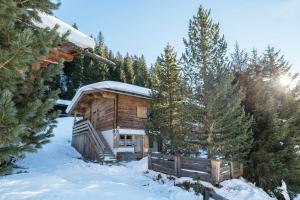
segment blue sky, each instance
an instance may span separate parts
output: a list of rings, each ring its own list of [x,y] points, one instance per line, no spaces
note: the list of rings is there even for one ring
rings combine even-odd
[[[157,56],[159,56],[168,42],[173,46],[180,56],[184,49],[182,39],[187,36],[188,21],[196,13],[198,8],[201,4],[206,8],[211,8],[214,21],[220,23],[221,29],[228,43],[229,52],[232,52],[235,41],[239,43],[241,47],[249,51],[254,47],[261,52],[269,45],[274,46],[282,51],[286,58],[293,65],[292,69],[296,72],[300,72],[300,0],[225,0],[114,0],[61,0],[62,5],[59,10],[55,11],[55,16],[70,24],[75,22],[79,25],[79,30],[87,34],[97,35],[99,31],[103,32],[106,44],[115,52],[119,51],[123,54],[127,53],[140,55],[144,54],[148,64],[155,62]]]

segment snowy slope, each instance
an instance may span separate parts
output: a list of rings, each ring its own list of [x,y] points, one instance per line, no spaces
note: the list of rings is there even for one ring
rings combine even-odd
[[[148,164],[144,162],[133,162],[126,166],[102,166],[98,164],[87,163],[79,159],[80,155],[70,146],[71,131],[73,118],[60,118],[58,126],[55,130],[55,136],[52,140],[52,142],[48,144],[36,154],[29,155],[17,164],[27,168],[28,173],[24,173],[7,176],[0,178],[0,200],[7,200],[29,199],[40,200],[68,199],[77,200],[83,200],[87,199],[92,200],[96,199],[125,200],[123,199],[138,200],[165,200],[170,199],[174,200],[189,199],[199,199],[199,197],[190,192],[185,191],[175,186],[163,185],[144,175],[144,171]]]
[[[147,160],[136,161],[125,164],[112,166],[87,163],[80,159],[77,159],[81,156],[70,146],[71,133],[73,118],[58,118],[58,126],[55,130],[55,136],[50,143],[45,146],[35,154],[27,155],[23,161],[18,162],[18,165],[26,168],[27,173],[16,174],[0,178],[0,200],[17,200],[21,199],[30,200],[54,200],[63,199],[82,200],[86,199],[91,200],[122,200],[126,199],[135,200],[197,200],[202,199],[202,196],[197,196],[192,192],[186,191],[174,186],[174,182],[169,180],[164,176],[164,184],[160,181],[154,181],[153,179],[157,174],[156,172],[144,173],[147,169]],[[247,183],[242,180],[232,180],[223,182],[224,187],[215,190],[230,199],[237,200],[247,200],[251,199],[258,200],[266,200],[271,199],[260,189],[251,184]],[[176,182],[187,180],[187,178],[179,178]]]

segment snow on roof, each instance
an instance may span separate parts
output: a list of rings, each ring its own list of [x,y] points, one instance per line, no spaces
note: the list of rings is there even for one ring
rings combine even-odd
[[[53,16],[40,12],[39,13],[39,17],[41,18],[41,22],[33,21],[34,25],[38,27],[43,28],[49,27],[50,28],[54,28],[55,25],[58,25],[59,27],[57,30],[58,34],[62,35],[66,33],[67,31],[71,31],[67,38],[67,40],[75,45],[84,49],[87,48],[94,48],[95,46],[95,40],[90,37],[84,34],[78,30],[74,28],[68,24]]]
[[[69,106],[71,103],[71,101],[69,100],[58,99],[56,102],[56,105],[62,105]]]
[[[67,113],[70,113],[83,94],[84,93],[88,93],[103,91],[107,91],[117,93],[121,93],[132,96],[138,96],[144,98],[151,98],[151,89],[134,85],[130,84],[113,81],[102,81],[104,82],[99,82],[81,87],[76,93],[67,109],[66,110]]]

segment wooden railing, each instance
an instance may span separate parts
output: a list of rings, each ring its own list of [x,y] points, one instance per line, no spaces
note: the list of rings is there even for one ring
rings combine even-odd
[[[73,130],[73,137],[77,135],[83,134],[87,134],[88,138],[89,136],[90,141],[92,141],[94,146],[97,153],[100,157],[99,159],[102,160],[104,155],[105,147],[106,147],[102,140],[100,138],[97,132],[94,128],[89,120],[81,120],[79,121],[74,123]]]
[[[173,175],[179,177],[190,177],[199,179],[203,181],[207,181],[212,183],[216,185],[225,180],[238,177],[242,175],[243,171],[242,170],[242,165],[230,162],[200,158],[194,158],[178,156],[169,155],[165,155],[158,153],[151,153],[148,158],[148,168],[152,170],[170,175]]]

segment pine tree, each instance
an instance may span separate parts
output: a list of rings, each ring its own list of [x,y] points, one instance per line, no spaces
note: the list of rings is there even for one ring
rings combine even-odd
[[[0,91],[0,115],[3,116],[0,121],[1,127],[9,127],[7,128],[3,128],[0,135],[0,142],[1,146],[0,151],[1,152],[0,157],[0,175],[10,170],[11,168],[11,162],[14,156],[18,157],[22,155],[22,150],[21,152],[18,145],[21,140],[19,136],[20,133],[25,132],[26,127],[22,124],[20,124],[17,118],[17,110],[14,103],[12,99],[13,97],[12,93],[8,90],[5,89]]]
[[[39,62],[47,58],[58,44],[62,42],[62,38],[58,36],[55,29],[33,29],[32,19],[39,20],[37,10],[50,14],[55,9],[59,6],[47,0],[39,1],[41,0],[24,1],[8,0],[0,2],[0,87],[1,94],[0,97],[1,116],[0,123],[1,130],[0,135],[0,169],[4,174],[11,167],[14,160],[22,157],[25,152],[32,152],[48,141],[54,125],[56,114],[49,111],[53,106],[57,97],[57,91],[51,91],[50,84],[60,71],[60,66],[56,65],[50,65],[47,67],[39,68]]]
[[[61,92],[60,97],[64,99],[72,99],[76,92],[79,87],[81,86],[82,82],[82,77],[83,71],[82,66],[83,56],[79,55],[79,56],[74,57],[73,61],[64,63],[63,72],[63,83],[61,86]]]
[[[202,148],[208,151],[208,158],[224,155],[226,159],[243,161],[248,154],[251,141],[251,119],[245,113],[240,104],[244,96],[243,91],[234,84],[234,78],[230,67],[227,63],[226,53],[227,45],[224,36],[220,36],[220,31],[219,24],[214,24],[210,17],[210,10],[206,10],[200,7],[197,14],[190,22],[188,36],[188,40],[184,40],[186,47],[186,51],[183,57],[185,63],[184,72],[186,81],[189,85],[194,96],[189,97],[198,108],[190,111],[194,118],[193,123],[197,122],[200,128],[198,133],[200,142]]]
[[[117,73],[116,72],[116,64],[115,66],[113,65],[109,65],[108,67],[108,71],[107,80],[115,80],[119,77],[114,75]],[[107,49],[108,52],[107,57],[108,60],[115,61],[115,57],[112,51],[113,50],[109,50]]]
[[[125,82],[125,76],[124,72],[123,65],[124,60],[122,56],[118,51],[117,53],[114,61],[116,65],[115,68],[114,72],[112,76],[113,77],[115,77],[112,80],[123,82]]]
[[[100,31],[99,33],[95,49],[94,50],[97,54],[112,61],[116,64],[115,66],[106,64],[107,63],[99,62],[95,61],[88,57],[84,56],[82,63],[83,67],[82,78],[82,85],[85,85],[101,81],[110,80],[123,82],[127,83],[134,84],[141,86],[147,86],[148,82],[148,75],[147,66],[144,57],[131,56],[128,52],[124,58],[118,51],[115,57],[113,53],[105,44],[103,35]]]
[[[109,70],[110,66],[103,62],[95,62],[94,65],[94,73],[96,72],[100,73],[96,75],[100,77],[96,77],[95,75],[95,82],[103,81],[108,79],[110,74],[109,75]],[[108,58],[109,56],[109,51],[107,47],[105,46],[104,42],[104,38],[102,32],[99,32],[98,36],[97,45],[96,44],[95,50],[96,54],[97,54],[105,58]]]
[[[299,101],[297,95],[299,92],[299,88],[291,89],[280,85],[279,77],[283,75],[289,74],[290,65],[285,61],[283,56],[281,56],[279,51],[275,51],[275,48],[268,47],[263,56],[259,57],[256,51],[254,51],[248,67],[239,77],[239,81],[246,91],[246,98],[244,102],[245,109],[248,113],[252,114],[255,121],[252,127],[254,140],[252,145],[249,157],[249,163],[245,174],[248,179],[255,182],[271,194],[275,195],[279,198],[283,198],[277,188],[282,185],[282,180],[286,182],[291,196],[300,191],[300,182],[299,178],[300,170],[300,157],[298,147],[300,143],[300,138],[299,119]]]
[[[87,85],[93,83],[94,83],[94,77],[91,75],[94,73],[93,70],[94,61],[89,56],[85,55],[83,57],[83,62],[82,60],[83,66],[82,65],[83,70],[82,79],[82,85]]]
[[[135,73],[134,73],[132,57],[127,53],[124,59],[123,65],[123,69],[125,74],[125,82],[128,83],[133,84],[135,81]]]
[[[153,71],[152,78],[152,99],[149,120],[146,126],[146,130],[149,136],[154,138],[158,141],[162,141],[162,149],[164,153],[173,154],[179,154],[186,153],[188,149],[186,134],[190,131],[186,129],[184,113],[184,96],[182,90],[182,78],[176,55],[172,47],[168,45],[164,50],[164,53],[158,58]]]
[[[148,86],[148,72],[146,62],[144,57],[143,55],[140,57],[134,56],[133,59],[133,68],[135,76],[135,79],[134,84],[139,86],[146,87]]]
[[[241,50],[237,42],[235,45],[235,50],[233,54],[231,56],[231,62],[232,70],[235,72],[240,72],[245,70],[248,66],[248,60],[249,62],[248,54],[243,50]]]

